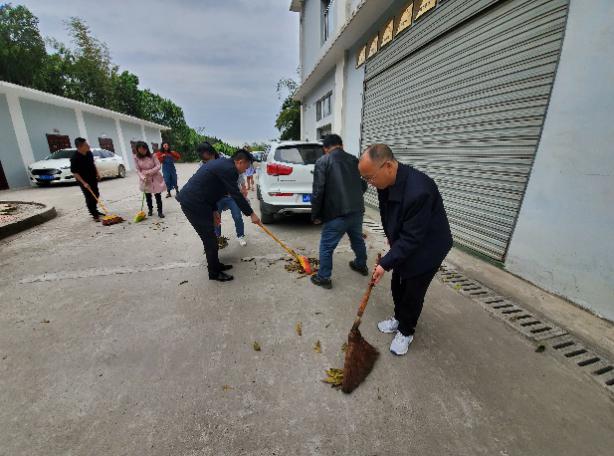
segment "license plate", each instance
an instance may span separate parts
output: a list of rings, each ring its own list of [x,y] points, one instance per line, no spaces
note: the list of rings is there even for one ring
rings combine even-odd
[[[311,202],[311,194],[304,194],[302,197],[302,201],[305,202]]]
[[[44,180],[53,180],[54,176],[50,175],[41,175],[37,177],[39,178],[37,179]]]

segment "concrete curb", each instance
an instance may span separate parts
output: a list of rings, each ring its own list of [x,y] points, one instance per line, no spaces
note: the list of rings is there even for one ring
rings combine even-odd
[[[27,204],[39,206],[40,210],[28,217],[0,227],[0,239],[3,239],[7,237],[21,232],[55,218],[57,214],[54,206],[48,207],[45,205],[40,203],[24,201],[2,201],[2,203],[13,204]]]

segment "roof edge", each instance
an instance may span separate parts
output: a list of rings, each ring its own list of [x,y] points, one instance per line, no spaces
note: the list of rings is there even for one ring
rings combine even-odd
[[[115,117],[128,122],[135,122],[142,125],[163,130],[171,130],[171,128],[160,124],[115,111],[57,95],[35,89],[4,81],[0,81],[0,94],[3,88],[20,93],[24,98],[34,99],[35,101],[39,101],[58,104],[65,107],[79,108],[86,112],[94,114],[98,114]]]

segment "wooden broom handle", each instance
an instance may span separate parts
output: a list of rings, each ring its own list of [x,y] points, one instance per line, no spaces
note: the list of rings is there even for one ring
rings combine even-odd
[[[90,187],[87,187],[87,188],[97,202],[105,213],[106,214],[108,214],[109,211],[108,210],[98,197],[97,197],[93,191]]]
[[[354,323],[352,327],[353,330],[357,329],[360,324],[361,318],[366,308],[371,292],[375,285],[372,275],[367,288],[364,294],[361,301]],[[378,266],[381,259],[381,253],[378,254],[375,267]]]
[[[260,224],[259,226],[273,239],[283,248],[293,257],[298,261],[300,262],[299,256],[292,249],[288,247],[280,240],[267,228],[264,225]]]

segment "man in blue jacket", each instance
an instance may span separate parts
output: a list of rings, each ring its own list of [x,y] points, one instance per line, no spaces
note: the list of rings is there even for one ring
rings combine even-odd
[[[442,198],[434,181],[428,176],[412,167],[398,162],[389,147],[384,144],[374,144],[366,149],[361,156],[359,167],[362,178],[377,188],[381,219],[390,249],[381,260],[373,275],[374,283],[378,283],[386,272],[392,270],[391,288],[394,304],[394,316],[378,323],[379,330],[385,333],[396,333],[390,348],[392,353],[398,355],[406,354],[413,337],[422,309],[426,292],[439,267],[452,246],[452,237]]]
[[[255,214],[246,198],[241,194],[237,185],[238,177],[253,163],[253,158],[249,152],[241,149],[236,151],[231,160],[213,160],[209,161],[199,168],[183,187],[177,196],[183,212],[202,240],[207,258],[209,279],[223,282],[233,280],[232,276],[226,273],[233,266],[220,263],[218,255],[218,245],[214,227],[220,223],[220,215],[217,209],[217,202],[228,194],[234,200],[245,215],[250,216],[253,223],[261,224],[259,217]]]

